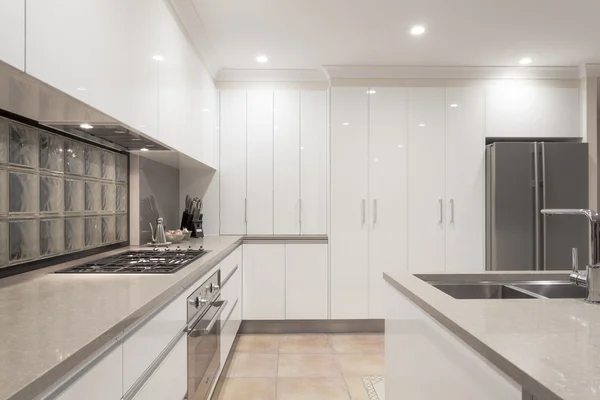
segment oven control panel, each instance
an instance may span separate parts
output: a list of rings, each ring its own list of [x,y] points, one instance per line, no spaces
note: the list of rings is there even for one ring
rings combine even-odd
[[[209,304],[210,300],[218,294],[220,279],[220,271],[217,271],[199,286],[187,299],[187,318],[188,322],[205,306]]]

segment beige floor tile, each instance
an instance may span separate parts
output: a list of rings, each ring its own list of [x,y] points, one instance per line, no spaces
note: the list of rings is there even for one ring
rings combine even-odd
[[[235,351],[239,353],[273,354],[278,353],[279,347],[280,335],[266,335],[258,334],[256,335],[240,335]]]
[[[341,370],[333,354],[279,354],[278,377],[330,377],[341,376]]]
[[[346,376],[345,379],[349,392],[351,400],[370,400],[369,396],[363,382],[362,377],[358,376]]]
[[[380,334],[332,334],[330,337],[330,341],[334,350],[338,353],[384,353],[384,335]]]
[[[218,400],[276,400],[276,379],[272,378],[228,378],[224,380],[223,385],[219,394]]]
[[[296,353],[300,354],[319,353],[333,353],[333,349],[330,343],[328,335],[324,334],[313,334],[311,335],[287,335],[281,338],[279,349],[279,353]]]
[[[368,354],[364,353],[362,354],[337,354],[336,357],[341,367],[342,371],[345,376],[355,376],[378,375],[384,375],[385,365],[384,354],[382,353]]]
[[[341,377],[336,378],[330,377],[328,378],[280,378],[277,382],[277,400],[348,400],[350,399],[344,379]]]
[[[249,378],[255,378],[259,377],[266,378],[273,378],[277,376],[277,372],[278,354],[259,354],[237,353],[233,357],[228,372],[228,377]]]

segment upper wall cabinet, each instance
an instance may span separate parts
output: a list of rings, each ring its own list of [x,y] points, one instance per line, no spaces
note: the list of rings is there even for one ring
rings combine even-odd
[[[502,82],[486,90],[486,136],[499,138],[508,137],[536,138],[571,137],[581,137],[579,122],[579,88],[533,86],[530,82],[510,82]]]
[[[25,0],[0,0],[0,33],[0,60],[1,60],[21,70],[24,70],[25,46]]]

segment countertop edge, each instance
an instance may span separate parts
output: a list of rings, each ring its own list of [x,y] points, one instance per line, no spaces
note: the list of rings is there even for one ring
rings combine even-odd
[[[197,271],[189,274],[153,299],[89,343],[9,397],[8,400],[19,400],[44,399],[64,389],[69,386],[105,357],[118,345],[178,297],[194,283],[200,279],[243,243],[243,236],[222,250]]]
[[[413,303],[479,354],[520,385],[528,392],[536,397],[551,400],[562,400],[562,398],[531,376],[480,340],[464,329],[460,325],[449,318],[428,303],[421,297],[411,291],[385,272],[383,274],[384,280],[392,286]]]

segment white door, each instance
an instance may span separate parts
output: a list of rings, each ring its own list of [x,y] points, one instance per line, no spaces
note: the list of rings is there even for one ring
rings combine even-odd
[[[246,114],[246,91],[220,91],[220,121],[221,125],[220,136],[221,140],[220,147],[220,234],[246,234],[246,228]]]
[[[327,202],[327,93],[323,91],[303,91],[300,95],[300,121],[301,187],[301,205],[300,209],[301,233],[306,234],[327,234],[326,222]]]
[[[285,243],[280,241],[279,243],[255,243],[243,245],[243,285],[242,290],[243,320],[281,320],[285,319]]]
[[[300,194],[300,94],[296,91],[275,91],[274,96],[274,226],[274,234],[300,234],[299,202]]]
[[[0,14],[0,59],[18,69],[24,70],[25,54],[25,0],[2,0],[0,3],[0,8],[2,11]]]
[[[408,267],[410,271],[443,271],[445,267],[445,237],[444,230],[446,218],[445,199],[445,88],[409,88],[408,93],[408,238]]]
[[[369,318],[384,318],[385,312],[383,293],[384,283],[382,275],[384,270],[407,271],[407,264],[407,107],[407,88],[372,88],[369,92],[370,104],[370,141],[369,148],[370,178],[369,182],[370,204],[370,239]]]
[[[369,279],[368,252],[369,243],[368,196],[368,97],[366,88],[335,87],[331,89],[331,235],[330,239],[331,263],[331,319],[359,319],[368,318]]]
[[[273,234],[273,132],[273,91],[248,91],[247,96],[247,234]]]
[[[312,320],[328,318],[328,280],[327,257],[327,243],[286,243],[286,273],[285,277],[286,293],[286,319],[301,319]]]
[[[446,204],[447,216],[445,220],[446,228],[446,271],[477,272],[484,270],[484,261],[485,175],[485,153],[484,114],[485,98],[483,88],[446,88]]]

